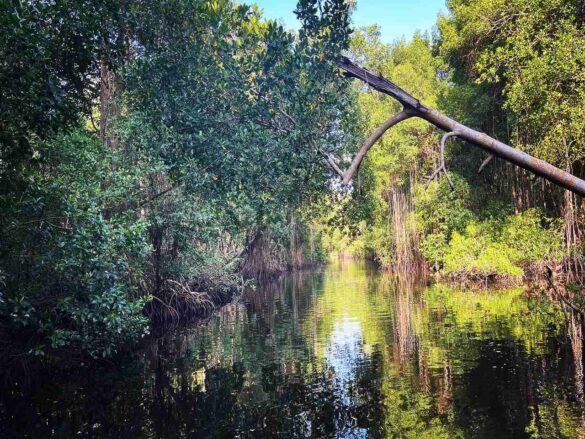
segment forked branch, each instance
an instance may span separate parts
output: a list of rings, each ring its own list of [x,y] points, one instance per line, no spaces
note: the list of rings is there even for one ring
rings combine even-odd
[[[319,151],[324,157],[331,169],[343,179],[345,174],[341,169],[331,157],[331,156],[321,151]]]
[[[440,158],[439,165],[435,171],[431,175],[427,176],[427,181],[426,186],[428,187],[431,181],[437,178],[441,171],[444,173],[452,190],[454,189],[454,185],[450,177],[446,168],[445,161],[445,157],[444,152],[446,140],[451,137],[457,136],[459,134],[455,132],[450,132],[445,134],[442,138],[440,142]]]
[[[415,98],[390,81],[368,70],[356,65],[350,60],[344,57],[338,64],[346,76],[359,79],[367,84],[372,88],[393,98],[403,105],[405,113],[410,117],[415,116],[425,120],[448,133],[457,133],[457,137],[481,148],[491,155],[505,160],[527,170],[579,195],[585,196],[585,181],[544,161],[534,157],[520,150],[516,149],[485,134],[472,129],[423,104]],[[381,136],[375,132],[361,148],[349,169],[343,175],[344,182],[349,182],[359,167],[359,165],[371,147]],[[375,139],[369,144],[370,139]]]

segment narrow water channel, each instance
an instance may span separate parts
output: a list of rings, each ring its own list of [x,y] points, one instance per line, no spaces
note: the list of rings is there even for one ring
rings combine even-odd
[[[585,427],[583,395],[583,357],[580,339],[570,338],[562,312],[524,299],[521,288],[485,293],[473,293],[440,286],[417,286],[415,282],[386,275],[359,263],[343,262],[317,272],[298,273],[239,297],[205,321],[153,338],[137,356],[114,364],[47,377],[46,382],[33,390],[13,390],[0,396],[0,432],[2,437],[138,437],[161,438],[188,437],[396,437],[431,438],[582,437]]]

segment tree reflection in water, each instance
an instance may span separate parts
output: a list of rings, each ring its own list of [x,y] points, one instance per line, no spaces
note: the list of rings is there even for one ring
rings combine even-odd
[[[535,312],[529,312],[521,289],[476,294],[439,285],[426,288],[407,278],[385,275],[353,262],[339,266],[331,266],[321,273],[299,273],[251,292],[219,311],[208,321],[152,339],[143,351],[116,364],[43,377],[45,382],[26,390],[12,384],[0,397],[0,432],[3,437],[68,437],[76,435],[102,437],[427,437],[576,437],[584,430],[582,320],[571,315],[566,329],[561,313],[541,304]]]

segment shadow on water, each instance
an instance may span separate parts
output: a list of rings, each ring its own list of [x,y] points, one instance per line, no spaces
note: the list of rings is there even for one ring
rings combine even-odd
[[[584,430],[582,322],[573,316],[565,327],[562,313],[542,304],[530,313],[521,289],[484,293],[470,293],[439,285],[427,287],[412,279],[386,275],[358,263],[345,261],[342,265],[333,265],[320,272],[301,272],[263,286],[222,308],[208,320],[152,339],[143,351],[117,364],[44,377],[44,384],[25,390],[15,385],[0,396],[0,437],[322,437],[578,437]]]

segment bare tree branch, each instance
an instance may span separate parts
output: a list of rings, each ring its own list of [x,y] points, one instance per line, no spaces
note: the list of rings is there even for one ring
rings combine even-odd
[[[421,118],[447,132],[458,132],[457,137],[481,148],[490,154],[503,159],[550,181],[581,196],[585,196],[585,181],[544,161],[534,157],[520,150],[516,149],[485,134],[472,129],[425,105],[390,81],[377,75],[370,71],[354,64],[351,60],[345,57],[337,65],[344,71],[346,76],[360,79],[376,90],[392,97],[402,104],[408,114]]]
[[[348,169],[344,173],[329,155],[320,151],[331,168],[336,173],[342,178],[344,184],[348,184],[359,169],[361,163],[367,154],[369,150],[382,136],[387,130],[399,123],[414,116],[407,111],[403,110],[385,121],[382,125],[375,130],[372,134],[361,146]]]
[[[452,181],[449,176],[445,163],[445,157],[444,152],[446,140],[451,137],[458,136],[458,133],[454,132],[450,132],[445,134],[442,138],[440,142],[440,161],[439,165],[435,171],[431,175],[427,176],[427,181],[426,186],[427,188],[432,180],[436,179],[441,171],[444,173],[452,190],[454,190],[454,185]]]
[[[362,145],[353,160],[350,166],[344,174],[343,177],[343,181],[346,185],[349,183],[359,168],[361,163],[371,147],[378,141],[387,130],[401,122],[413,116],[414,115],[405,110],[391,117],[387,120],[378,128],[371,135]]]
[[[487,165],[493,160],[494,156],[495,155],[490,154],[482,163],[479,168],[477,173],[480,174]]]
[[[331,169],[343,179],[345,174],[331,157],[331,156],[319,150],[319,154],[320,152],[324,157]]]

